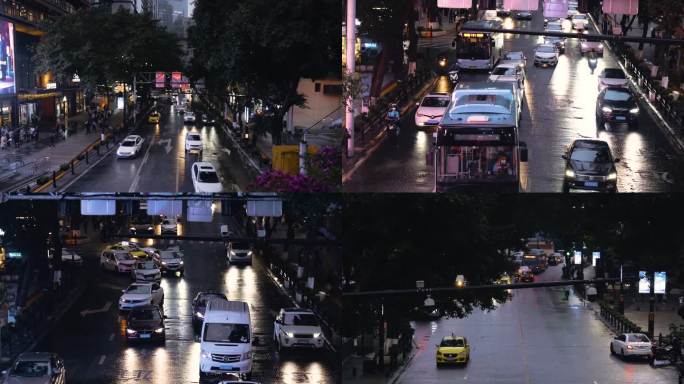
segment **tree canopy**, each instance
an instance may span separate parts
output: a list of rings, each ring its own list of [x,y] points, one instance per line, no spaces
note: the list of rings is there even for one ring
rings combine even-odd
[[[271,113],[270,127],[276,141],[280,136],[282,118],[291,106],[306,106],[306,99],[296,91],[301,78],[322,78],[331,74],[339,74],[341,50],[339,1],[331,0],[296,0],[284,2],[275,0],[225,1],[197,0],[193,14],[194,24],[188,31],[189,44],[193,48],[192,75],[194,79],[204,78],[208,90],[217,96],[226,96],[230,88],[238,88],[249,98],[260,99]]]
[[[182,53],[176,37],[169,33],[147,14],[132,14],[121,10],[113,14],[99,10],[82,10],[71,14],[57,18],[47,25],[45,34],[36,48],[34,59],[37,72],[42,73],[50,71],[61,81],[71,79],[74,74],[78,74],[82,84],[93,90],[97,85],[110,85],[116,81],[127,83],[132,80],[133,73],[143,71],[165,71],[182,69],[181,57]]]

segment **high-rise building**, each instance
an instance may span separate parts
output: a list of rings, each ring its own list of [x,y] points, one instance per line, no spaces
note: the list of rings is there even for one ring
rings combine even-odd
[[[151,14],[154,19],[159,19],[159,1],[157,0],[140,0],[141,4],[141,10],[142,12]]]

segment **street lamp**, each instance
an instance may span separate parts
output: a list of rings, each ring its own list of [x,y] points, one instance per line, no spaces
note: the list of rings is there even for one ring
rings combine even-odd
[[[64,122],[65,126],[64,127],[65,131],[64,136],[65,134],[65,139],[68,135],[68,126],[69,128],[68,121],[67,98],[65,94],[62,99],[63,105]]]

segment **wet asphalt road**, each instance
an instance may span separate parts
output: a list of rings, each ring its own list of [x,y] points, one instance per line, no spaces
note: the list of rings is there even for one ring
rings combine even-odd
[[[175,107],[160,101],[157,105],[161,115],[161,124],[144,124],[133,133],[142,136],[145,140],[140,154],[133,159],[117,159],[115,149],[74,183],[68,186],[67,192],[194,192],[190,171],[194,161],[206,161],[212,163],[218,171],[224,190],[228,192],[244,190],[251,181],[245,166],[220,126],[202,126],[197,114],[197,124],[184,124],[182,115],[176,112]],[[204,145],[204,149],[201,160],[199,154],[185,153],[185,135],[190,129],[200,132]]]
[[[521,140],[527,143],[529,150],[529,162],[521,166],[521,183],[525,192],[561,192],[565,161],[561,158],[566,148],[574,139],[599,137],[610,144],[614,156],[622,159],[618,166],[618,191],[623,192],[664,192],[684,190],[684,179],[682,159],[676,155],[642,104],[639,131],[629,131],[626,126],[613,126],[597,134],[595,122],[595,102],[597,94],[598,75],[604,67],[617,67],[615,60],[606,48],[604,58],[599,58],[598,66],[592,76],[585,57],[579,53],[579,42],[575,39],[568,39],[565,54],[561,56],[557,67],[533,67],[533,50],[540,37],[506,35],[504,51],[523,51],[528,58],[525,97],[520,132]],[[432,132],[417,129],[414,123],[414,107],[403,118],[400,139],[393,142],[385,140],[352,175],[344,185],[344,190],[350,192],[430,192],[434,190],[434,176],[433,165],[425,160],[432,143]],[[432,57],[441,51],[450,50],[452,37],[445,36],[429,41],[422,39],[419,45],[423,51],[429,47]],[[543,30],[543,18],[540,12],[536,12],[532,21],[516,21],[507,18],[505,27],[538,30]],[[461,81],[465,83],[486,81],[488,74],[460,71]],[[447,78],[443,76],[438,79],[433,91],[448,92],[452,88]],[[569,21],[566,21],[566,30],[570,29]]]
[[[34,350],[55,351],[65,359],[68,383],[151,383],[162,384],[199,383],[199,363],[200,345],[191,325],[191,302],[198,291],[212,289],[225,292],[230,300],[241,300],[249,302],[254,336],[260,340],[254,350],[253,380],[265,383],[334,383],[337,376],[338,358],[328,350],[321,352],[289,352],[284,355],[277,353],[272,343],[273,322],[279,308],[293,305],[276,287],[266,274],[265,267],[257,257],[251,266],[226,265],[225,250],[222,243],[181,241],[175,243],[185,252],[185,277],[162,277],[166,322],[166,341],[164,345],[127,344],[121,333],[117,303],[122,289],[132,282],[130,275],[118,275],[101,271],[96,263],[104,244],[93,243],[76,248],[86,259],[85,272],[89,282],[87,291],[51,332]],[[217,232],[218,223],[191,223],[184,230],[185,234],[205,234]],[[81,310],[105,308],[108,302],[111,306],[108,311],[81,316]],[[170,241],[155,246],[163,249]]]
[[[663,384],[676,383],[676,373],[671,367],[653,368],[645,360],[631,359],[624,361],[609,353],[609,343],[613,335],[592,310],[572,295],[569,301],[564,300],[563,287],[523,289],[514,291],[512,299],[489,313],[477,310],[464,319],[443,319],[436,322],[415,323],[416,332],[414,337],[420,348],[397,382],[401,384],[418,383],[508,383],[605,384],[610,383],[633,384]],[[467,366],[436,368],[435,363],[436,344],[445,336],[452,333],[466,337],[471,345],[471,358]],[[537,281],[560,280],[561,266],[554,266],[537,276]]]

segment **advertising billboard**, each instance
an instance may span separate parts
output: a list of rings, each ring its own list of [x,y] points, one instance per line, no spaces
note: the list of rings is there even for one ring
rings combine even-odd
[[[182,80],[182,76],[181,72],[172,72],[171,75],[171,87],[174,88],[180,88]]]
[[[155,87],[158,88],[165,88],[166,77],[165,72],[156,72],[155,75]]]
[[[664,272],[655,272],[654,287],[654,293],[657,294],[665,294],[666,292],[666,272],[662,271]]]
[[[650,284],[651,282],[646,272],[647,271],[639,271],[639,279],[638,292],[641,293],[650,293]]]
[[[12,23],[0,19],[0,94],[11,94],[16,92],[15,85],[15,67],[14,44],[14,27]]]
[[[582,252],[580,251],[574,251],[574,264],[576,265],[580,265],[582,262]]]

